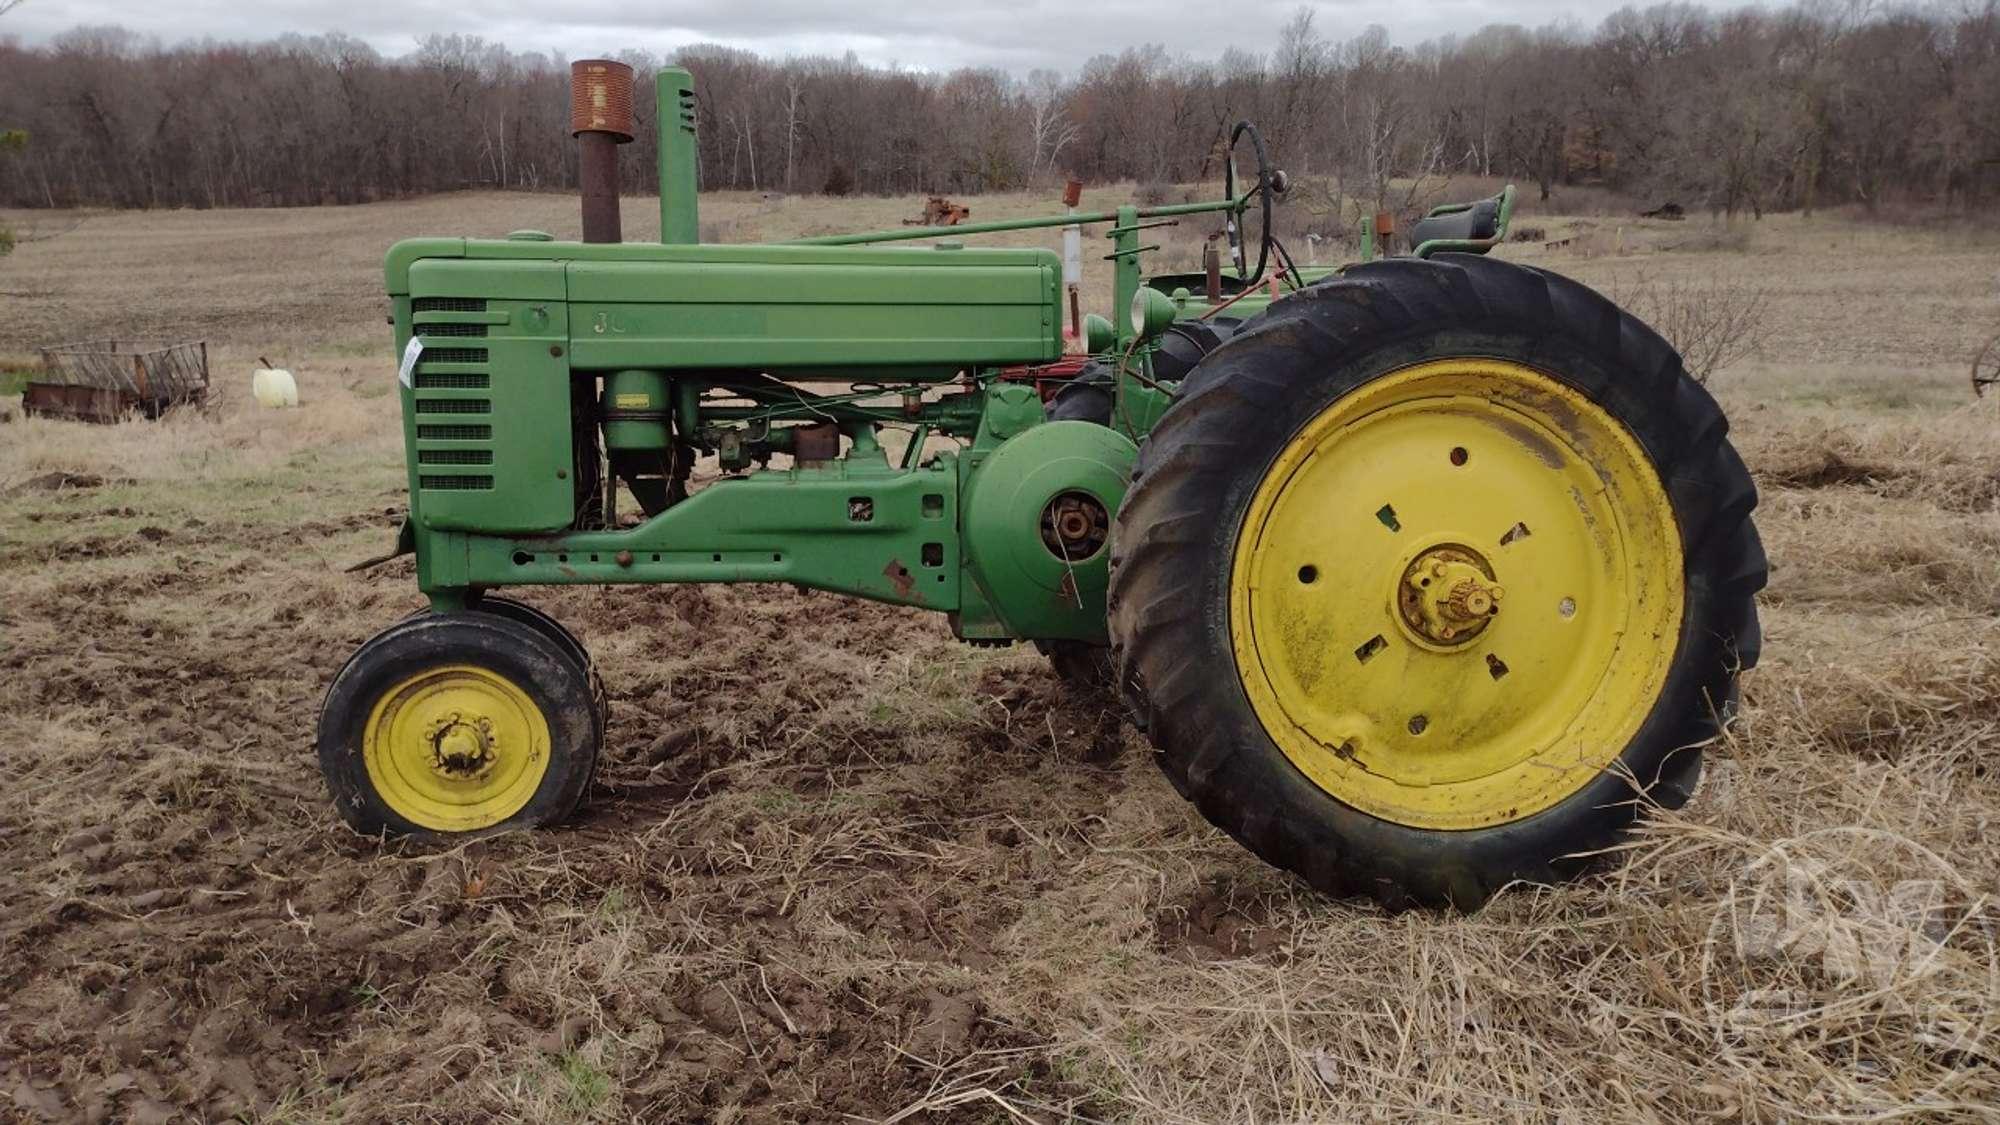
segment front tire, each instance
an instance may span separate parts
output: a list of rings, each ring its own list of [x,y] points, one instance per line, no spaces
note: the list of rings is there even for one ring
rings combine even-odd
[[[1759,639],[1753,598],[1766,567],[1750,517],[1756,495],[1717,406],[1658,335],[1579,283],[1494,260],[1458,255],[1364,265],[1277,303],[1201,362],[1145,445],[1114,528],[1109,620],[1120,680],[1171,781],[1212,821],[1264,858],[1330,893],[1370,893],[1386,904],[1476,906],[1510,880],[1548,882],[1574,873],[1631,825],[1643,803],[1683,804],[1698,778],[1700,747],[1718,733],[1736,699],[1736,672],[1755,663]]]
[[[492,613],[468,612],[414,617],[395,624],[361,646],[337,675],[322,706],[317,747],[320,764],[339,813],[358,833],[445,837],[544,825],[564,819],[582,799],[599,752],[600,730],[588,674],[561,645],[531,625]]]

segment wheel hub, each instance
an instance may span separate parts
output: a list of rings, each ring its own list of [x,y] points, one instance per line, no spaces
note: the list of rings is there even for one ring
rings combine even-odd
[[[1401,621],[1420,642],[1441,647],[1463,646],[1479,636],[1498,613],[1505,589],[1495,581],[1491,565],[1476,550],[1449,543],[1421,552],[1405,567],[1398,582],[1396,599]]]
[[[443,664],[424,668],[385,688],[375,704],[363,732],[363,754],[371,783],[387,809],[421,828],[445,831],[469,831],[499,825],[531,802],[551,767],[552,741],[549,720],[524,688],[493,668],[469,664]]]
[[[497,761],[497,750],[491,720],[484,717],[469,722],[458,711],[432,723],[428,734],[431,750],[430,769],[439,776],[452,781],[479,781],[491,774]]]
[[[1095,556],[1103,547],[1108,536],[1110,517],[1103,503],[1094,495],[1079,491],[1067,491],[1055,497],[1045,506],[1041,520],[1041,534],[1044,545],[1055,556],[1066,561],[1078,561]]]

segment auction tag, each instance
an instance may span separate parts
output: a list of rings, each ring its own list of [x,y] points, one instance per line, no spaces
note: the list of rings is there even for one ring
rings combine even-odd
[[[406,387],[413,387],[413,371],[423,349],[422,338],[413,335],[409,340],[403,352],[399,370],[399,381]]]

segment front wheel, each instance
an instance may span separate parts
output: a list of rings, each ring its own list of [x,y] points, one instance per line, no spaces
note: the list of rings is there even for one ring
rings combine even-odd
[[[1574,872],[1631,824],[1643,802],[1683,804],[1698,778],[1700,752],[1734,707],[1737,671],[1754,663],[1758,638],[1753,598],[1766,564],[1749,518],[1756,496],[1717,407],[1660,337],[1581,284],[1477,256],[1366,265],[1278,303],[1202,362],[1146,444],[1114,530],[1109,622],[1121,679],[1172,781],[1214,822],[1266,859],[1333,893],[1369,892],[1386,903],[1476,906],[1509,880],[1546,882]]]
[[[446,836],[552,823],[568,815],[581,800],[594,768],[601,736],[590,677],[562,645],[528,623],[485,611],[417,616],[397,623],[362,645],[337,675],[322,707],[317,746],[320,765],[340,814],[357,832]]]

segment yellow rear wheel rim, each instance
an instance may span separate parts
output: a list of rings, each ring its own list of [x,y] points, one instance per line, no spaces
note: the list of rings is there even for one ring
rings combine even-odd
[[[1364,813],[1410,827],[1463,831],[1524,819],[1579,792],[1618,758],[1650,713],[1673,663],[1683,611],[1683,559],[1673,509],[1652,463],[1625,427],[1584,395],[1522,364],[1453,358],[1422,364],[1370,382],[1321,411],[1284,449],[1252,497],[1231,569],[1231,645],[1254,711],[1279,748],[1321,790]]]
[[[549,768],[551,739],[548,722],[538,706],[518,685],[492,670],[470,665],[449,665],[423,671],[394,684],[374,705],[364,731],[364,763],[373,788],[388,809],[419,827],[439,831],[470,831],[499,824],[523,809],[538,790]]]

